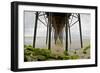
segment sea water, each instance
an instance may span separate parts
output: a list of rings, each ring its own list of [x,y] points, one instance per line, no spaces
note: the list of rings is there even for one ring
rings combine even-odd
[[[35,49],[36,48],[48,48],[48,42],[46,45],[46,38],[44,37],[36,37]],[[72,39],[72,43],[71,44],[68,39],[68,43],[68,49],[73,49],[71,50],[76,49],[80,49],[81,47],[80,40],[76,38],[77,39]],[[32,45],[33,43],[33,37],[24,37],[24,45]],[[90,40],[85,38],[84,40],[83,38],[83,45],[85,48],[85,46],[90,44]],[[51,48],[54,48],[58,45],[56,44],[54,43],[54,39],[52,37],[51,39]],[[63,39],[63,43],[61,44],[59,44],[59,48],[60,47],[64,49],[65,49],[65,39]],[[60,46],[60,45],[61,45],[62,46]]]

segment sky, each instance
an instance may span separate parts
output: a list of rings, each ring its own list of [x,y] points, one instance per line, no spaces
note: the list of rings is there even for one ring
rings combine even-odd
[[[35,18],[35,12],[31,11],[24,11],[24,17],[25,15],[24,22],[24,36],[32,37],[34,33]],[[81,16],[81,20],[82,32],[82,36],[88,38],[90,37],[91,29],[90,30],[91,24],[91,20],[90,22],[91,18],[91,16],[92,15],[88,14],[84,13],[86,14],[82,13],[79,15]],[[38,20],[37,31],[37,37],[46,37],[46,30],[47,30],[46,26],[39,21]],[[71,27],[71,33],[72,37],[76,37],[79,36],[79,24],[77,23]],[[45,22],[43,17],[40,17],[40,19],[44,22]],[[77,19],[73,19],[74,21]]]

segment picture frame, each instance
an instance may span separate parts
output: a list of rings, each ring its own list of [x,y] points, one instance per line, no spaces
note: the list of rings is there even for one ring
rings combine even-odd
[[[74,68],[89,67],[93,67],[97,66],[97,6],[92,6],[78,5],[60,4],[43,3],[27,2],[23,2],[13,1],[15,2],[11,2],[11,70],[14,71],[27,71],[42,70],[57,69]],[[82,53],[83,53],[81,57],[79,56],[82,54],[77,54],[77,49],[72,50],[75,55],[73,56],[72,54],[70,57],[69,47],[69,43],[71,44],[70,34],[69,30],[71,26],[72,25],[77,24],[79,29],[79,38],[80,42],[78,45],[78,48],[79,47],[83,48]],[[53,51],[52,50],[50,49],[53,48],[52,43],[54,44],[55,43],[59,44],[59,41],[61,44],[62,40],[59,38],[61,37],[65,37],[62,42],[65,42],[63,47],[64,47],[65,50],[62,51],[67,51],[66,53],[67,55],[64,54],[64,56],[53,55],[53,58],[51,58],[51,53],[50,53],[48,59],[47,56],[49,52]],[[47,43],[46,48],[47,46],[47,51],[42,53],[43,54],[47,52],[46,57],[45,59],[44,55],[40,56],[40,52],[41,54],[42,50],[37,52],[38,49],[37,49],[35,53],[36,55],[34,56],[33,54],[33,52],[31,53],[32,48],[41,48],[41,46],[44,42],[43,37],[42,39],[38,41],[37,35],[44,36],[44,35],[47,30],[45,29],[48,29]],[[89,52],[85,51],[84,46],[84,41],[85,35],[87,36],[90,41],[89,42]],[[34,35],[32,40],[32,46],[29,45],[29,46],[26,45],[28,40],[26,40],[25,36],[30,35]],[[45,24],[42,17],[39,20],[39,16],[43,16],[43,14],[45,19],[46,17],[47,23],[46,27],[44,27]],[[61,31],[61,27],[65,29],[63,36],[60,36],[59,32],[58,31]],[[76,29],[77,26],[70,29],[73,30],[73,33],[77,34],[76,31],[78,31],[78,30],[76,30]],[[73,24],[71,24],[71,18],[73,21]],[[78,19],[79,20],[74,23],[74,21],[77,19]],[[58,24],[56,23],[62,23],[62,26]],[[57,30],[57,38],[56,36],[55,34]],[[57,48],[56,52],[58,53],[59,51]],[[76,46],[75,42],[72,45]],[[35,57],[37,58],[35,58],[33,60],[33,57]],[[78,41],[78,36],[77,37],[77,41]],[[64,25],[63,27],[63,23],[64,21]],[[53,40],[54,41],[56,42],[53,43]],[[73,19],[72,18],[76,18],[76,19]],[[67,25],[67,22],[70,22],[68,23]],[[70,25],[68,25],[69,23],[70,23]],[[34,25],[34,26],[32,25],[33,23]],[[53,35],[54,37],[54,38],[52,37]],[[86,41],[85,44],[87,44]],[[83,24],[80,23],[82,22]],[[64,14],[64,18],[63,16]],[[32,58],[31,56],[32,54]],[[63,22],[60,22],[61,21]],[[44,25],[41,25],[42,24]],[[56,31],[53,31],[54,30]],[[35,32],[32,32],[33,31]],[[67,38],[69,39],[66,39]],[[79,42],[76,42],[77,43]],[[59,46],[58,47],[59,49]],[[80,53],[80,50],[79,51]],[[80,46],[79,45],[80,44]],[[39,52],[39,54],[38,53]]]

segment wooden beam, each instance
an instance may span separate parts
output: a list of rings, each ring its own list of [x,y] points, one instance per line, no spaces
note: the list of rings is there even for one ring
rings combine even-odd
[[[82,35],[81,23],[80,14],[78,14],[79,26],[80,37],[81,47],[82,48],[83,48],[83,44]]]
[[[71,38],[71,33],[70,26],[68,23],[69,27],[69,33],[70,45],[72,41]],[[69,23],[69,21],[67,22]]]
[[[34,31],[33,43],[33,48],[35,48],[36,36],[37,29],[38,17],[38,12],[36,12],[35,24]]]
[[[48,46],[49,51],[51,47],[51,13],[49,13],[49,20],[48,24],[49,28],[49,37]]]
[[[68,23],[67,14],[65,17],[65,22],[66,26],[65,30],[66,36],[66,43],[65,46],[67,52],[68,50]]]
[[[45,21],[47,25],[47,27],[46,38],[46,45],[48,41],[48,26],[49,28],[48,23],[46,20],[45,14],[44,16]]]
[[[37,19],[43,24],[45,25],[43,26],[48,26],[39,18]]]
[[[79,21],[78,19],[77,21],[76,21],[72,24],[69,26],[71,27]]]
[[[46,43],[47,45],[48,37],[48,25],[47,23],[47,27],[46,38]]]

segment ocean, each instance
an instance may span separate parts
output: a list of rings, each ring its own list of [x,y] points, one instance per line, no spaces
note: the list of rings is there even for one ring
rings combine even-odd
[[[36,37],[35,49],[36,48],[48,48],[48,44],[47,46],[48,42],[46,45],[46,38],[44,37]],[[72,39],[72,43],[71,44],[68,39],[68,43],[68,49],[72,50],[79,49],[81,48],[80,39],[76,39],[78,38],[74,39],[76,38]],[[58,44],[55,45],[54,40],[55,39],[51,38],[51,47],[52,49],[56,47],[57,49],[57,47],[60,48],[65,49],[65,39],[63,39],[63,43],[62,45],[59,41]],[[24,45],[32,45],[33,43],[33,37],[24,37]],[[83,38],[83,47],[84,47],[90,44],[90,40],[85,38]]]

